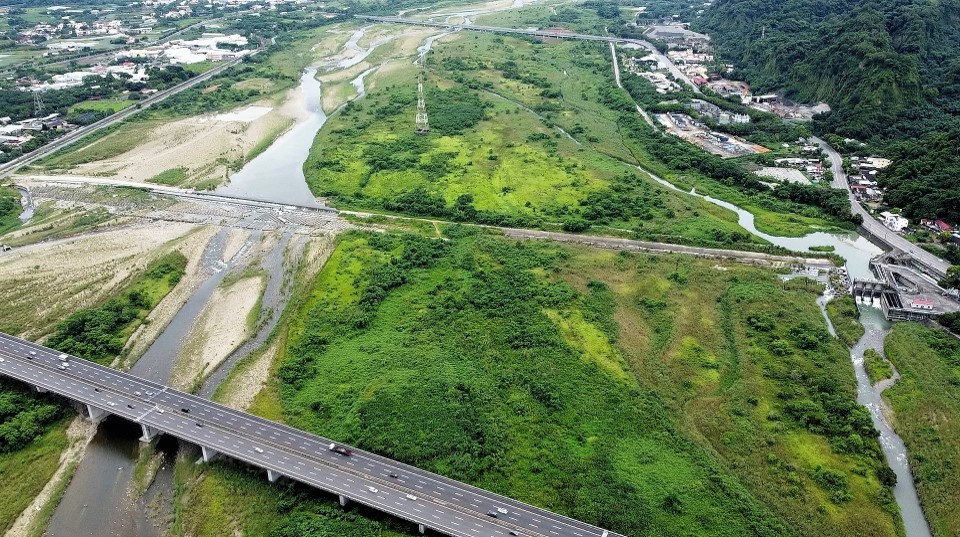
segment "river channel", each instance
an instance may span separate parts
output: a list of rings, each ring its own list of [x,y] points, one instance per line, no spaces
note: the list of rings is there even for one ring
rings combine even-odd
[[[897,381],[898,375],[890,382],[872,385],[865,370],[863,356],[866,348],[872,348],[883,354],[883,340],[891,328],[880,310],[870,305],[860,304],[860,322],[865,327],[865,334],[850,351],[857,387],[857,401],[866,407],[879,434],[879,442],[888,464],[897,476],[897,483],[893,491],[904,525],[907,537],[930,537],[930,531],[922,510],[909,464],[907,449],[902,439],[893,429],[883,412],[882,391]],[[869,260],[883,250],[855,232],[835,233],[818,232],[794,238],[772,236],[757,230],[753,214],[730,203],[691,191],[690,194],[703,198],[709,202],[733,211],[738,215],[738,223],[749,232],[774,244],[797,252],[809,252],[812,246],[833,246],[836,254],[844,258],[850,278],[875,278],[869,267]],[[835,336],[835,331],[825,311],[825,303],[831,297],[827,295],[818,300],[831,334]],[[680,190],[675,186],[651,173],[643,170],[656,181],[671,189]]]
[[[248,163],[238,172],[230,177],[228,184],[215,191],[221,195],[311,207],[318,207],[317,201],[306,184],[303,167],[317,133],[327,120],[320,103],[320,84],[315,77],[316,68],[308,68],[302,73],[300,87],[304,108],[310,115],[280,137],[263,152]]]

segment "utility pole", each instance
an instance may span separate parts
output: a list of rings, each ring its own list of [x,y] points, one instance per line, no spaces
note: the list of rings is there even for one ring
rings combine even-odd
[[[423,84],[423,73],[421,72],[418,76],[418,101],[416,119],[416,134],[421,135],[426,135],[429,131],[429,126],[428,117],[425,104]]]
[[[44,108],[42,97],[40,91],[34,91],[34,116],[40,118]]]

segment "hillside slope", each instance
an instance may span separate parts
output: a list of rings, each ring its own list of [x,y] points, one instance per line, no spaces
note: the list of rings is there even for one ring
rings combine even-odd
[[[960,188],[957,163],[950,159],[918,162],[925,152],[914,147],[935,142],[935,133],[948,133],[955,139],[960,130],[960,0],[788,0],[780,3],[757,0],[721,0],[697,22],[699,29],[709,32],[722,56],[739,67],[739,75],[752,83],[757,92],[780,91],[800,101],[827,101],[835,111],[817,120],[815,130],[854,138],[870,143],[872,150],[890,154],[896,161],[882,179],[891,191],[891,201],[903,205],[910,217],[942,216],[960,218],[949,198],[936,193]],[[923,169],[934,169],[945,173],[923,174]]]

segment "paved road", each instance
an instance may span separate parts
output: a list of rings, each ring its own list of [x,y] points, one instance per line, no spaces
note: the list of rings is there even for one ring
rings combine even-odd
[[[70,357],[66,369],[60,369],[60,352],[0,333],[0,373],[108,412],[273,472],[455,537],[494,537],[512,535],[536,537],[622,537],[605,530],[371,453],[354,449],[349,457],[328,450],[330,440],[239,411],[75,357]],[[498,512],[496,519],[487,512]]]
[[[129,107],[92,124],[77,129],[29,153],[0,166],[0,179],[22,167],[42,158],[88,135],[121,121],[171,96],[212,78],[224,70],[240,62],[242,58],[225,62],[225,63],[175,86],[154,94],[146,99],[139,101],[137,105]],[[258,54],[259,50],[253,52]]]
[[[863,217],[863,227],[869,232],[896,248],[908,253],[923,264],[941,275],[945,275],[950,263],[910,242],[898,234],[886,228],[881,222],[877,220],[861,205],[852,192],[842,165],[842,156],[824,140],[814,137],[812,139],[827,153],[831,161],[831,171],[834,177],[832,185],[836,188],[842,188],[847,190],[853,212]]]
[[[363,15],[355,15],[356,18],[377,22],[403,24],[442,28],[454,30],[465,30],[508,34],[525,35],[548,38],[580,40],[615,43],[630,43],[640,45],[646,48],[665,65],[667,65],[673,76],[690,86],[695,93],[700,93],[699,88],[670,60],[653,45],[645,40],[565,32],[508,28],[469,24],[455,24],[435,22],[398,17],[386,17]]]

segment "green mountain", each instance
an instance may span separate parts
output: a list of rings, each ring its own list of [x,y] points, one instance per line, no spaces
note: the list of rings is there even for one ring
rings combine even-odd
[[[805,102],[826,101],[834,111],[816,121],[815,128],[819,133],[832,133],[869,142],[871,150],[886,153],[898,161],[880,178],[890,190],[888,200],[905,208],[911,217],[941,216],[960,220],[960,209],[954,201],[960,191],[960,163],[950,151],[937,151],[933,158],[923,149],[929,144],[941,145],[938,140],[960,138],[960,0],[787,0],[773,3],[767,0],[720,0],[697,20],[697,28],[710,34],[721,56],[738,66],[738,76],[751,82],[757,92],[781,91],[791,98]]]

